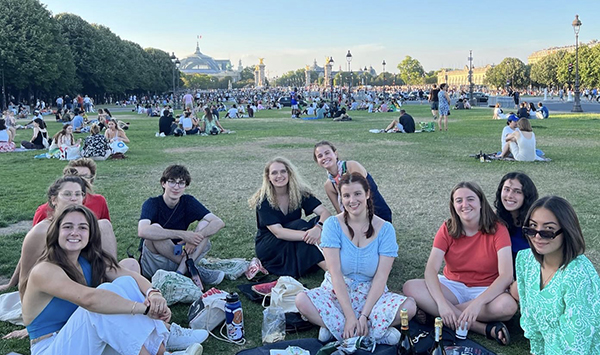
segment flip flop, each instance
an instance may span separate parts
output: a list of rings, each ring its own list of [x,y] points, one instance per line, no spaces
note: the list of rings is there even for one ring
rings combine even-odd
[[[486,338],[496,340],[497,343],[502,346],[506,346],[510,344],[510,335],[506,326],[503,322],[498,321],[496,322],[491,322],[486,325]],[[501,338],[498,338],[498,334],[501,330],[507,343],[502,342]],[[494,336],[491,335],[493,327],[494,329],[495,327]]]

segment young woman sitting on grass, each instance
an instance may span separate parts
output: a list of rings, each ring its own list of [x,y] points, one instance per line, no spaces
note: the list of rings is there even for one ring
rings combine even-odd
[[[319,268],[326,270],[326,264],[323,255],[317,246],[320,244],[322,227],[324,221],[330,216],[329,212],[311,192],[289,160],[279,157],[268,162],[264,168],[261,187],[249,200],[250,207],[256,210],[257,225],[258,229],[255,244],[256,255],[260,260],[263,266],[272,274],[283,276],[301,277]],[[314,214],[318,215],[309,221],[302,219],[302,210],[306,216]]]
[[[172,348],[180,348],[172,345],[181,341],[182,328],[172,324],[170,334],[165,323],[170,320],[171,314],[166,301],[159,291],[153,288],[150,282],[138,273],[132,272],[120,267],[115,258],[102,248],[102,238],[96,218],[90,210],[80,205],[71,205],[57,214],[48,229],[44,245],[44,252],[29,274],[22,279],[20,286],[24,321],[31,339],[31,353],[35,355],[58,354],[99,354],[109,349],[120,354],[162,355],[170,344]],[[198,343],[190,345],[185,354],[201,354],[202,348]],[[196,331],[200,342],[206,339],[206,331]]]
[[[52,143],[49,150],[51,150],[62,147],[70,147],[79,146],[81,143],[81,138],[75,141],[73,133],[73,127],[70,123],[63,125],[61,130],[56,133],[52,138]]]
[[[13,141],[13,136],[12,132],[8,129],[5,122],[6,122],[4,118],[0,118],[0,152],[9,152],[14,151],[15,147],[15,145]]]
[[[44,142],[43,143],[44,137],[47,141],[48,137],[47,128],[45,122],[41,118],[37,118],[33,120],[33,133],[32,137],[30,141],[22,141],[21,146],[26,149],[35,149],[39,150],[41,149],[45,149]]]
[[[375,215],[391,223],[392,221],[392,212],[383,197],[380,193],[377,185],[372,177],[361,164],[355,161],[347,161],[339,160],[337,150],[330,142],[322,141],[315,144],[313,152],[313,158],[318,165],[327,171],[328,177],[324,185],[325,191],[337,213],[343,212],[343,205],[341,202],[341,196],[339,192],[338,185],[341,178],[344,174],[349,173],[357,172],[367,179],[374,206]]]
[[[506,139],[507,144],[504,146],[500,157],[505,158],[509,152],[513,155],[514,159],[518,161],[534,161],[536,158],[536,139],[535,135],[532,131],[532,128],[528,118],[520,118],[517,123],[517,130],[507,136]]]
[[[115,141],[121,141],[125,143],[131,143],[124,131],[119,124],[116,119],[111,119],[107,124],[107,128],[104,135],[110,144]]]
[[[418,307],[430,315],[442,317],[444,324],[452,329],[463,328],[469,329],[495,340],[501,345],[509,345],[510,337],[507,327],[502,321],[509,321],[517,310],[517,302],[505,291],[513,280],[513,269],[510,238],[507,229],[493,211],[480,187],[472,182],[461,182],[454,187],[450,195],[450,218],[442,224],[435,236],[432,249],[425,270],[424,279],[410,280],[405,283],[403,288],[404,294],[414,298]],[[443,275],[437,275],[443,261],[446,265],[443,270]]]
[[[200,131],[202,133],[213,135],[216,135],[225,131],[225,130],[221,125],[218,119],[214,117],[209,107],[204,108],[204,114],[202,120],[202,125]]]
[[[388,291],[386,284],[394,261],[398,254],[398,248],[394,226],[375,215],[368,182],[360,173],[351,173],[343,176],[339,182],[344,212],[328,218],[324,224],[320,246],[323,250],[328,268],[323,282],[320,287],[296,295],[296,305],[300,312],[312,323],[320,326],[319,340],[325,342],[334,337],[339,340],[356,336],[371,336],[380,344],[396,345],[400,338],[400,332],[393,326],[400,324],[400,309],[405,308],[409,311],[409,319],[417,312],[414,300]]]
[[[106,160],[111,154],[111,150],[108,141],[105,136],[101,134],[101,130],[98,124],[94,123],[90,129],[90,135],[85,138],[83,150],[83,156],[87,158],[91,158],[95,160]]]
[[[577,216],[571,205],[565,199],[555,196],[547,196],[536,201],[531,207],[525,219],[523,233],[527,238],[531,248],[520,251],[517,256],[516,265],[518,290],[521,314],[520,322],[525,338],[530,339],[530,354],[563,354],[568,355],[591,354],[600,354],[600,279],[593,265],[585,255],[585,242]]]

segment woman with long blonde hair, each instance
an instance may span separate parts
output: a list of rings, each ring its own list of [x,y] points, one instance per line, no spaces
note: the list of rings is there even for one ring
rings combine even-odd
[[[323,223],[331,214],[310,191],[290,161],[281,157],[273,159],[266,164],[263,173],[262,186],[249,200],[250,207],[256,210],[258,232],[256,236],[255,246],[256,254],[266,269],[271,273],[282,276],[300,277],[317,268],[327,269],[323,255],[317,246],[320,242],[322,227]],[[317,216],[308,221],[302,219],[302,210],[306,216],[316,214]]]

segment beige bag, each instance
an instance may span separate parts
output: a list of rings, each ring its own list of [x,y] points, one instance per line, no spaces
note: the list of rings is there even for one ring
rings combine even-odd
[[[299,312],[295,304],[295,299],[296,295],[303,291],[307,290],[300,282],[289,276],[281,276],[278,280],[270,295],[270,307],[281,307],[284,313],[293,312]]]

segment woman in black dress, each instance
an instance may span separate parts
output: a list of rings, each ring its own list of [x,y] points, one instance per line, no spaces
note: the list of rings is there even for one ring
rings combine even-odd
[[[331,214],[310,191],[296,171],[295,167],[287,159],[278,157],[268,162],[264,168],[262,186],[249,200],[250,207],[256,209],[258,231],[256,237],[255,246],[256,254],[262,264],[270,273],[282,276],[291,276],[296,278],[305,275],[319,267],[326,271],[325,259],[318,247],[320,240],[323,223]],[[302,219],[302,210],[307,217],[313,213],[317,216],[308,221]]]

